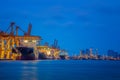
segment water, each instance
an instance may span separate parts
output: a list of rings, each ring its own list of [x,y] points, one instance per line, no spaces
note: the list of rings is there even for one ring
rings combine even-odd
[[[120,80],[120,61],[103,61],[85,60],[52,60],[40,60],[36,61],[0,61],[0,80]]]

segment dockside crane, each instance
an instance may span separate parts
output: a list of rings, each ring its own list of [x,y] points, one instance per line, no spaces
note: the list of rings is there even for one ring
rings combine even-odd
[[[10,25],[5,32],[5,33],[10,35],[14,35],[14,28],[15,22],[11,22]],[[11,30],[10,31],[10,32],[7,31]]]
[[[37,43],[37,41],[38,41],[42,38],[39,36],[31,36],[31,34],[32,24],[29,24],[28,29],[28,31],[26,32],[21,28],[14,23],[16,22],[11,22],[9,26],[5,32],[0,30],[0,59],[16,59],[16,56],[20,56],[17,54],[13,54],[12,51],[13,48],[18,47],[21,45],[22,45],[21,41],[25,42],[23,41],[29,40],[27,41],[31,40],[35,42],[33,42],[34,44],[34,46],[31,42],[29,45],[29,41],[28,44],[28,45],[33,46],[35,47]],[[19,35],[18,36],[18,32],[19,30],[23,32],[23,36]],[[23,46],[25,45],[23,42]],[[27,46],[27,43],[26,44]]]
[[[29,37],[31,34],[32,25],[33,24],[29,23],[28,30],[28,31],[27,33]]]
[[[23,29],[16,25],[15,26],[15,22],[11,22],[10,25],[5,32],[7,34],[13,36],[18,36],[18,30],[22,31],[25,37],[26,36],[30,36],[31,34],[32,24],[31,23],[29,24],[27,32],[23,30]]]

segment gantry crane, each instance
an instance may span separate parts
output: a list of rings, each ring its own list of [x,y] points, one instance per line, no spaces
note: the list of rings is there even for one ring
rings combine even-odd
[[[29,24],[28,29],[28,31],[26,32],[18,26],[14,24],[16,23],[15,22],[11,22],[10,26],[8,28],[4,33],[4,31],[0,31],[0,59],[15,59],[21,55],[19,53],[17,54],[12,53],[12,49],[16,47],[23,46],[32,47],[36,47],[36,45],[32,46],[34,45],[28,42],[29,43],[24,42],[26,43],[23,42],[26,41],[33,40],[35,45],[35,42],[37,45],[37,42],[34,41],[38,40],[38,41],[42,38],[39,36],[31,36],[31,32],[32,24]],[[20,30],[25,34],[23,36],[19,36],[18,34],[18,30]]]

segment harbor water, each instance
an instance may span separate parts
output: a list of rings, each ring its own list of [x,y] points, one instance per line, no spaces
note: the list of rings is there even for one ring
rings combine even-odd
[[[120,61],[114,61],[92,60],[35,60],[33,61],[0,61],[0,80],[120,80]]]

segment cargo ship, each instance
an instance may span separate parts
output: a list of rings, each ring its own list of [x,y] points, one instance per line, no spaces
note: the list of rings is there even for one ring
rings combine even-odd
[[[34,49],[33,48],[25,47],[16,47],[16,50],[15,47],[13,50],[12,48],[12,53],[16,53],[16,54],[20,53],[21,54],[20,58],[18,57],[17,56],[16,60],[35,60],[36,58],[35,59]]]
[[[54,40],[54,42],[51,46],[45,43],[44,45],[37,46],[37,50],[39,51],[39,55],[38,59],[49,59],[47,60],[59,59],[60,57],[59,58],[60,49],[59,49],[57,40]]]
[[[54,40],[54,42],[52,46],[46,45],[46,44],[42,46],[41,44],[40,46],[40,42],[42,38],[39,36],[35,36],[31,35],[32,24],[31,23],[28,25],[28,29],[29,30],[25,31],[21,28],[14,23],[16,22],[11,22],[11,23],[7,30],[6,31],[2,31],[0,28],[0,60],[29,60],[44,59],[59,59],[59,55],[60,49],[59,49],[57,44],[57,40]],[[18,35],[18,31],[22,31],[23,33],[22,37],[21,35]]]
[[[68,58],[68,54],[66,50],[61,50],[60,54],[59,55],[61,60],[67,60]]]
[[[0,28],[0,60],[34,60],[38,58],[38,53],[36,49],[36,46],[39,45],[40,39],[41,41],[41,37],[39,36],[35,36],[31,35],[32,24],[30,23],[28,26],[28,31],[25,31],[21,28],[14,23],[16,22],[11,22],[11,23],[7,30],[6,31],[2,31]],[[18,36],[18,32],[19,30],[23,32],[23,36],[19,35]]]

